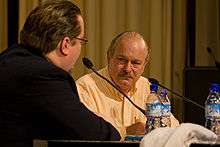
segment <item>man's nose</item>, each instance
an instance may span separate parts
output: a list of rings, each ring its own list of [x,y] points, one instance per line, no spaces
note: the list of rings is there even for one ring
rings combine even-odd
[[[127,72],[131,72],[132,68],[132,65],[130,61],[126,63],[124,67],[124,68]]]

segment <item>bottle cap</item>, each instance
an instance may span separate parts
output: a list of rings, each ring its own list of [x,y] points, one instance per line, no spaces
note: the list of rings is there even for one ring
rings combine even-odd
[[[163,88],[162,90],[161,88],[160,95],[164,97],[167,95],[167,90]]]
[[[157,92],[158,90],[158,84],[151,84],[150,87],[150,91],[154,91]]]
[[[210,90],[220,92],[220,85],[216,83],[211,83],[210,88]]]

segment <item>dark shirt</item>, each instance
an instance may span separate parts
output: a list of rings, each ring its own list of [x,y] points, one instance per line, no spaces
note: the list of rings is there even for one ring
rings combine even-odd
[[[0,142],[0,146],[8,144],[10,146],[32,146],[32,139],[60,139],[83,140],[120,140],[120,136],[116,129],[110,124],[90,111],[80,102],[76,86],[74,80],[69,73],[56,66],[47,60],[33,49],[26,49],[19,45],[15,45],[0,54]]]

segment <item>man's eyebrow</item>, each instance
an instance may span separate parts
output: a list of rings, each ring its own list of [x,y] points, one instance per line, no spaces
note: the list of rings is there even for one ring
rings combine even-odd
[[[119,57],[121,57],[127,60],[128,58],[126,56],[122,55],[116,55],[117,59]],[[137,59],[133,59],[130,61],[141,62],[143,62],[141,60]]]

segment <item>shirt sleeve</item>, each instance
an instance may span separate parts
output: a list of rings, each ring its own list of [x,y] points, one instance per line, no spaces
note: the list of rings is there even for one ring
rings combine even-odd
[[[76,83],[78,92],[79,94],[80,101],[90,110],[93,112],[99,113],[98,112],[97,107],[94,99],[92,93],[91,95],[89,91],[90,87],[86,85],[83,81],[77,81]]]

